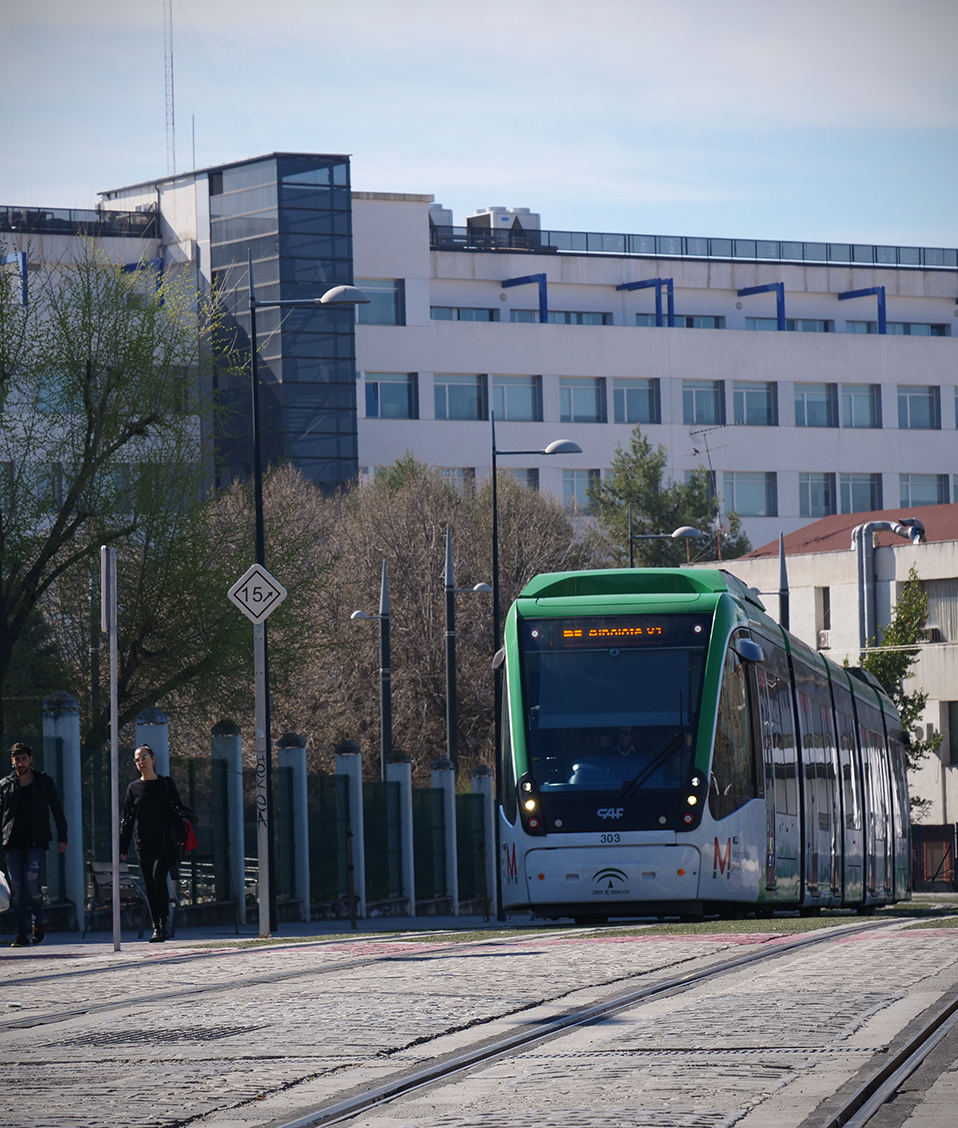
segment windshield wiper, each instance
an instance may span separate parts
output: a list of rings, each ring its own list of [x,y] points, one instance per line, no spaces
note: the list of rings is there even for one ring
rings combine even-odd
[[[668,742],[655,757],[652,761],[643,767],[632,779],[625,782],[620,792],[620,798],[627,798],[642,787],[655,772],[667,762],[682,746],[685,740],[685,731],[680,729]]]

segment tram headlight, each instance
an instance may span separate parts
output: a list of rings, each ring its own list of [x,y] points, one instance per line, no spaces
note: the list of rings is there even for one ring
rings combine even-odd
[[[687,796],[686,802],[690,806],[694,806],[698,803],[698,798],[694,794]]]
[[[698,776],[693,776],[690,781],[690,786],[697,788],[701,786],[701,778]]]
[[[533,784],[527,780],[522,782],[521,786],[521,790],[525,793],[530,793],[533,789]]]
[[[532,798],[524,800],[523,805],[525,810],[531,812],[535,810],[537,805],[536,801]]]

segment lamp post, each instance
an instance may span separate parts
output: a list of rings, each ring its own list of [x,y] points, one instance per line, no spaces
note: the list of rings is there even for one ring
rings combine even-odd
[[[628,533],[629,545],[629,568],[634,567],[634,559],[633,544],[635,540],[656,539],[677,540],[682,539],[686,540],[687,554],[687,563],[690,563],[690,543],[691,539],[704,538],[710,535],[690,526],[680,526],[669,534],[633,534],[632,506],[630,502],[629,507]]]
[[[500,456],[576,454],[582,453],[581,446],[570,440],[555,440],[542,449],[528,450],[498,450],[496,446],[494,412],[490,412],[491,432],[492,516],[493,590],[493,613],[494,653],[498,654],[500,647],[500,590],[498,524],[497,460]],[[497,805],[499,800],[502,776],[501,743],[502,662],[496,662],[494,669],[495,776]],[[496,883],[497,921],[505,920],[500,876],[501,862],[501,840],[498,811],[495,818]]]
[[[452,539],[451,526],[446,526],[446,550],[444,583],[445,599],[446,679],[446,702],[447,756],[458,772],[458,721],[456,675],[456,638],[455,615],[455,595],[462,593],[487,593],[493,590],[487,583],[478,583],[469,589],[459,589],[455,587],[452,555]]]
[[[379,611],[378,615],[370,615],[361,610],[354,611],[349,618],[353,620],[363,620],[378,619],[380,626],[380,708],[381,730],[380,738],[381,780],[386,782],[386,766],[392,754],[392,705],[391,694],[390,619],[387,574],[387,562],[383,559]]]
[[[332,308],[366,304],[369,300],[362,290],[352,286],[336,286],[317,298],[259,302],[255,295],[252,252],[248,256],[248,273],[250,332],[251,407],[253,448],[253,471],[256,563],[265,569],[265,539],[262,482],[263,475],[256,317],[257,308],[291,307]],[[265,776],[266,810],[259,864],[266,868],[269,908],[269,931],[277,929],[275,867],[275,854],[273,838],[273,808],[267,627],[264,621],[254,634],[255,712],[257,776]],[[267,855],[263,859],[263,844]]]

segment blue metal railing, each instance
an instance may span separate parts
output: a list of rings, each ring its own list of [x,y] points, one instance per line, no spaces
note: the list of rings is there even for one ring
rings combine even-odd
[[[69,235],[84,234],[94,237],[130,237],[144,239],[154,239],[159,236],[156,212],[101,211],[94,209],[56,209],[8,206],[0,205],[0,231],[39,234],[64,234]]]
[[[555,253],[715,259],[743,259],[751,261],[837,263],[852,265],[942,269],[958,269],[958,249],[859,244],[607,233],[438,226],[430,227],[430,249],[482,252]]]

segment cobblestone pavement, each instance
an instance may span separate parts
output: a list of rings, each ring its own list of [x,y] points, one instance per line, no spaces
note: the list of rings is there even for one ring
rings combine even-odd
[[[278,1124],[425,1063],[562,1012],[739,954],[743,944],[774,944],[776,940],[752,935],[665,937],[606,932],[541,930],[529,935],[485,936],[459,942],[368,936],[253,949],[129,945],[118,955],[107,946],[54,945],[1,958],[0,1035],[10,1101],[0,1102],[2,1128],[87,1128],[194,1123],[210,1128]],[[740,1122],[744,1128],[779,1128],[794,1124],[958,979],[958,931],[950,934],[914,931],[835,942],[783,958],[770,967],[741,972],[613,1018],[472,1073],[449,1087],[425,1091],[355,1122],[449,1128],[551,1124],[708,1128]]]

